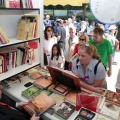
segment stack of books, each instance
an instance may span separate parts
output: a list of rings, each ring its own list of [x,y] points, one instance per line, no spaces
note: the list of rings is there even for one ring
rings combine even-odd
[[[0,29],[0,44],[6,44],[10,42],[7,36],[3,30],[2,29],[1,27]]]
[[[16,84],[22,83],[20,82],[22,81],[18,78],[14,77],[7,79],[3,81],[2,82],[3,87],[7,88],[8,89],[12,87]]]
[[[35,38],[39,37],[38,36],[38,16],[36,15],[29,15],[27,14],[23,16],[21,17],[23,18],[19,19],[17,27],[17,35],[16,36],[18,40],[27,40]]]

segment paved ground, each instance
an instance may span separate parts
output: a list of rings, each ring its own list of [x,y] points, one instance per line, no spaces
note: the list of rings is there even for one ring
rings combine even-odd
[[[106,79],[107,81],[107,85],[109,90],[116,91],[115,86],[117,79],[118,72],[120,68],[120,49],[117,53],[116,51],[115,58],[115,62],[117,62],[117,64],[116,65],[112,65],[112,76],[111,77],[107,77]],[[119,79],[120,81],[120,78]]]

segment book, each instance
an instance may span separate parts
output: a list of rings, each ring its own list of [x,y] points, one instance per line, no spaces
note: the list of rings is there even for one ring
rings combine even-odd
[[[24,90],[23,90],[21,95],[22,95],[28,99],[30,99],[34,97],[34,94],[36,94],[36,92],[41,92],[43,90],[35,86],[32,86],[28,88]]]
[[[49,86],[53,84],[53,82],[51,78],[52,77],[48,77],[48,79],[44,78],[46,77],[42,77],[38,79],[33,82],[33,84],[39,87],[48,88]]]
[[[2,85],[8,89],[12,87],[12,86],[16,84],[21,83],[21,80],[17,78],[13,77],[14,78],[10,78],[2,81]]]
[[[52,67],[48,66],[47,67],[49,71],[53,81],[56,83],[55,88],[53,88],[54,90],[59,91],[61,90],[61,93],[65,93],[65,91],[71,89],[79,91],[81,91],[80,85],[80,81],[78,77],[74,74],[71,72],[69,72],[65,70],[60,69],[56,67]],[[61,86],[61,84],[65,86],[65,87],[58,86],[58,87],[56,86],[60,84]]]
[[[102,95],[94,92],[89,95],[94,96],[98,96],[99,98],[98,104],[97,107],[97,111],[99,114],[103,106],[106,99],[105,97],[101,96]]]
[[[58,111],[57,109],[56,114],[60,116],[61,117],[66,120],[67,119],[70,117],[75,110],[75,106],[68,102],[64,102],[59,106],[58,107]]]
[[[106,101],[116,105],[120,106],[120,94],[119,93],[108,90],[107,91],[105,95],[106,99]]]
[[[100,113],[106,117],[111,118],[113,119],[111,120],[115,119],[113,120],[118,120],[120,112],[120,107],[119,107],[115,105],[107,102],[105,102],[102,109]]]
[[[34,80],[36,80],[40,78],[41,77],[43,76],[38,72],[34,72],[36,73],[32,72],[34,73],[30,75],[30,79],[31,78]]]
[[[82,107],[80,110],[79,114],[77,116],[74,120],[96,120],[97,114],[95,112],[91,111],[88,109]]]
[[[77,94],[76,101],[76,111],[77,111],[82,107],[84,107],[92,111],[96,112],[99,99],[99,97],[97,96],[93,96],[81,94]]]
[[[68,87],[62,84],[56,83],[58,84],[55,84],[49,89],[55,93],[59,94],[64,96],[69,93],[71,89]]]
[[[40,95],[34,98],[30,101],[27,103],[29,104],[22,107],[32,116],[34,113],[38,113],[38,111],[40,115],[41,114],[51,107],[56,104],[56,101],[46,95],[47,94],[41,93]]]
[[[112,120],[112,117],[111,119],[100,114],[99,114],[96,120]]]
[[[70,91],[65,97],[65,101],[67,101],[71,103],[76,104],[76,97],[78,93],[79,92],[74,91]],[[78,94],[84,94],[88,95],[89,94],[83,91],[82,91]]]

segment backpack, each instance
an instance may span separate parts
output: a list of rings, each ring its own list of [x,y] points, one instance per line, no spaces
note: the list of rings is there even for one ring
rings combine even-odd
[[[94,72],[95,76],[97,72],[97,68],[100,62],[101,63],[102,63],[100,59],[97,64],[95,65]],[[76,64],[79,62],[79,59],[77,59],[76,62]],[[77,70],[78,68],[77,64],[76,66]],[[104,67],[105,67],[105,66],[104,65]],[[106,71],[106,68],[105,69]]]

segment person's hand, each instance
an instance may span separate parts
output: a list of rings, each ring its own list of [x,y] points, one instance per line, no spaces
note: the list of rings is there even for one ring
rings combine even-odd
[[[102,91],[104,90],[100,87],[95,87],[95,92],[100,93],[104,92]]]
[[[112,74],[112,71],[110,70],[109,71],[108,69],[107,74],[109,78]]]
[[[34,113],[33,116],[29,119],[32,120],[39,120],[40,118],[40,117],[35,115]]]
[[[18,108],[22,108],[23,106],[29,104],[26,102],[18,102],[17,105]]]

